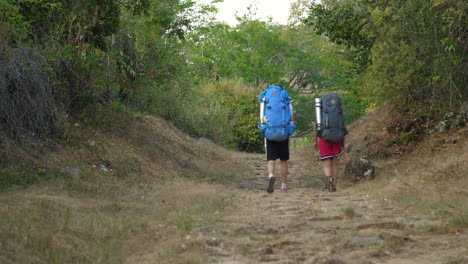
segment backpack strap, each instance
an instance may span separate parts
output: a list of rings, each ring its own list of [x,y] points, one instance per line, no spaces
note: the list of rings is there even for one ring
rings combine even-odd
[[[264,90],[260,95],[258,99],[259,104],[260,103],[263,103],[265,98],[266,93],[268,89],[268,88]]]

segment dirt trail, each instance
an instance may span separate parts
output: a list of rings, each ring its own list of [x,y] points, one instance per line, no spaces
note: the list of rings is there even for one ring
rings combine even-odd
[[[290,181],[288,194],[276,191],[272,194],[266,193],[265,159],[263,155],[245,155],[254,173],[234,190],[236,202],[239,207],[230,214],[224,216],[220,222],[213,226],[206,226],[193,231],[186,239],[203,244],[209,255],[209,263],[325,263],[329,264],[352,263],[360,264],[383,263],[407,264],[440,263],[447,264],[468,263],[467,234],[450,234],[436,235],[417,231],[432,224],[440,224],[435,216],[422,216],[414,215],[402,209],[389,207],[363,193],[357,194],[350,189],[339,189],[335,194],[322,191],[323,185],[319,175],[315,178],[304,171],[305,160],[292,160],[290,164]]]

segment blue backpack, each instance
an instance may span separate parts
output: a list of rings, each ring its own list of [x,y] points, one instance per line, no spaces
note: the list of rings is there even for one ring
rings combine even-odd
[[[263,136],[267,138],[268,140],[281,142],[286,140],[296,131],[296,126],[291,122],[292,112],[291,114],[290,104],[291,100],[286,90],[279,86],[268,86],[266,90],[263,91],[258,100],[261,105],[261,114],[260,112],[261,121],[258,125],[258,127]]]

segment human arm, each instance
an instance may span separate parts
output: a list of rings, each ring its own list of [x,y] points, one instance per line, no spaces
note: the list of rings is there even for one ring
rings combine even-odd
[[[317,123],[315,122],[313,122],[314,126],[313,124],[314,128],[314,145],[315,149],[319,150],[317,149],[319,149],[318,144],[318,138]]]

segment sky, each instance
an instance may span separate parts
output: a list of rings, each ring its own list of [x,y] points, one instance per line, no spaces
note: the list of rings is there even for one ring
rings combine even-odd
[[[268,17],[272,17],[274,23],[286,24],[289,16],[290,7],[291,3],[297,0],[225,0],[221,3],[217,3],[216,6],[219,10],[217,17],[218,21],[223,21],[231,25],[237,24],[235,17],[236,11],[241,16],[247,12],[247,8],[253,3],[257,8],[257,17],[261,19],[266,21]]]

